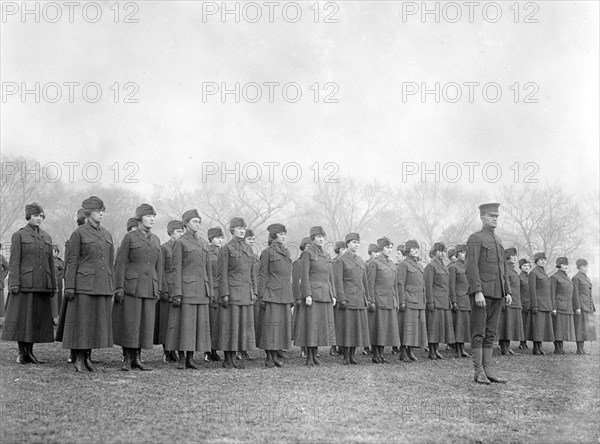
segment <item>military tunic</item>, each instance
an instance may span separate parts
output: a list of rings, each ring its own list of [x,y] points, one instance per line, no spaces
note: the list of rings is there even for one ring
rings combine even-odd
[[[553,331],[555,341],[576,341],[574,322],[574,307],[577,303],[575,302],[574,285],[564,270],[559,270],[550,277],[550,291],[552,299],[553,308],[557,313],[553,321]]]
[[[524,340],[527,341],[527,340],[532,341],[533,339],[533,327],[532,316],[530,308],[529,287],[529,275],[524,271],[519,272],[520,286],[520,292],[522,308],[522,313],[524,332]]]
[[[54,257],[54,270],[55,280],[57,288],[54,299],[52,297],[52,317],[59,317],[62,300],[63,287],[64,271],[64,261],[58,257]]]
[[[137,348],[152,349],[153,345],[156,302],[160,295],[164,273],[160,240],[156,235],[141,228],[127,233],[122,240],[116,262],[116,284],[117,290],[123,289],[124,293],[123,302],[113,304],[113,336],[115,344],[128,348]]]
[[[295,346],[307,347],[330,346],[336,344],[335,327],[333,312],[333,303],[336,295],[334,285],[331,261],[321,247],[315,244],[308,244],[300,257],[300,295],[302,302],[298,308],[296,331],[294,342]],[[307,306],[305,302],[308,296],[312,297],[312,306]]]
[[[290,306],[294,299],[292,288],[292,262],[288,249],[280,243],[272,241],[270,246],[261,252],[258,276],[258,299],[265,304],[265,308],[261,310],[260,330],[257,343],[258,347],[265,350],[276,350],[287,349],[291,347],[292,320]]]
[[[444,343],[451,344],[455,342],[454,329],[451,311],[449,287],[449,273],[447,268],[440,259],[433,258],[425,267],[424,275],[426,303],[434,303],[434,312],[426,310],[427,334],[429,343]]]
[[[529,283],[530,309],[533,310],[537,309],[537,313],[532,313],[533,325],[533,341],[540,342],[554,342],[554,337],[553,320],[551,314],[553,307],[552,298],[550,290],[550,279],[542,266],[535,266],[529,274]]]
[[[413,347],[425,347],[427,343],[427,332],[425,308],[426,300],[424,278],[424,271],[422,265],[415,259],[409,256],[407,259],[399,264],[397,275],[397,287],[399,299],[399,305],[406,304],[406,309],[404,313],[399,312],[399,332],[401,341],[401,345]]]
[[[218,269],[219,297],[221,301],[227,295],[229,299],[228,307],[224,308],[220,305],[218,309],[219,323],[219,350],[226,351],[250,351],[255,349],[256,342],[255,338],[253,296],[257,295],[256,268],[256,262],[252,249],[237,237],[233,237],[231,241],[220,249],[218,261]]]
[[[65,278],[65,291],[71,291],[75,292],[75,298],[67,303],[62,347],[68,349],[85,349],[108,348],[113,347],[112,320],[112,297],[115,291],[114,270],[114,243],[111,235],[104,227],[89,220],[72,233],[69,242]]]
[[[458,307],[457,310],[452,312],[455,340],[458,343],[467,343],[471,341],[471,335],[470,316],[471,308],[468,290],[469,286],[465,269],[465,262],[462,260],[457,260],[448,266],[449,278],[449,285],[450,299],[452,303],[456,303]]]
[[[208,245],[197,238],[193,232],[187,231],[174,243],[172,261],[172,300],[181,298],[180,306],[172,305],[170,309],[165,349],[169,351],[206,352],[211,350],[211,343],[209,313],[209,305],[213,296],[212,275],[208,249]]]
[[[156,304],[154,335],[154,344],[165,345],[168,328],[168,322],[171,304],[170,299],[173,290],[172,273],[172,258],[174,243],[174,239],[170,239],[161,245],[162,269],[162,284],[161,295]]]
[[[396,267],[393,262],[382,254],[372,260],[367,269],[368,292],[375,303],[376,307],[371,323],[369,323],[371,346],[394,346],[398,347],[401,345],[397,314],[399,307],[399,301],[397,291],[397,272]]]
[[[356,254],[348,250],[335,261],[334,268],[335,284],[338,308],[343,301],[347,304],[345,309],[339,309],[335,323],[337,345],[345,347],[365,347],[370,345],[369,328],[367,312],[368,305],[372,298],[368,293],[368,288],[366,266],[363,260]]]
[[[292,314],[292,341],[295,340],[297,324],[297,319],[299,308],[295,306],[297,301],[301,301],[300,282],[300,275],[301,267],[300,258],[298,258],[292,262],[292,292],[295,305],[294,306]]]
[[[31,343],[54,342],[51,298],[56,289],[52,242],[51,237],[44,231],[28,224],[13,234],[11,241],[11,251],[9,265],[10,274],[8,288],[19,287],[18,294],[9,294],[6,309],[6,316],[1,338],[6,341],[15,341]]]
[[[522,304],[520,288],[521,283],[520,278],[514,268],[513,264],[507,262],[506,267],[510,288],[510,293],[512,297],[511,304],[504,307],[501,313],[499,324],[498,336],[499,340],[513,341],[521,341],[525,339],[523,325],[522,308]]]
[[[581,309],[581,314],[575,316],[575,332],[577,341],[593,341],[597,339],[594,313],[596,309],[593,302],[592,295],[592,283],[588,276],[580,271],[573,276],[572,280],[574,288],[574,300],[575,308]]]

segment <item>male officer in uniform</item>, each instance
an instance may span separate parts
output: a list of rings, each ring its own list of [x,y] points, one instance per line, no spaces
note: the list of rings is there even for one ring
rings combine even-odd
[[[492,351],[503,300],[504,298],[507,305],[511,303],[510,287],[507,276],[506,264],[501,240],[494,232],[498,222],[500,204],[495,203],[480,205],[480,217],[483,224],[482,230],[473,234],[468,238],[465,268],[468,282],[471,307],[472,351],[474,370],[474,379],[478,384],[503,383],[507,381],[496,376],[492,368]]]

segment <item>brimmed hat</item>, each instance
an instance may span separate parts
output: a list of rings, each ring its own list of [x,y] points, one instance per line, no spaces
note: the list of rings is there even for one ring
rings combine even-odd
[[[25,218],[28,219],[33,215],[40,215],[44,217],[45,217],[43,208],[38,203],[34,202],[26,205],[25,210]]]
[[[201,221],[201,217],[196,209],[192,209],[184,212],[182,216],[182,220],[185,226],[191,219],[195,218],[199,218]]]
[[[283,224],[279,223],[270,224],[267,228],[269,235],[275,235],[282,232],[287,233],[287,229],[286,228]]]
[[[518,263],[519,264],[519,268],[520,268],[524,265],[526,264],[530,264],[530,262],[526,259],[520,259]]]
[[[349,233],[345,235],[345,243],[347,244],[352,241],[360,241],[360,237],[359,233]]]
[[[138,225],[138,219],[134,218],[130,218],[127,220],[126,227],[127,231],[129,232],[131,228],[137,227]]]
[[[505,249],[504,255],[505,257],[505,259],[509,259],[512,256],[517,256],[517,254],[518,254],[516,249],[512,247]]]
[[[310,228],[309,235],[311,237],[319,235],[326,236],[326,234],[322,226],[315,226]]]
[[[536,252],[533,259],[535,264],[538,260],[543,259],[547,259],[545,252],[538,252],[537,254]]]
[[[208,228],[207,237],[208,235],[208,240],[211,241],[216,237],[223,237],[224,235],[222,229],[219,227],[214,227],[209,229]]]
[[[105,208],[104,204],[102,200],[96,196],[91,196],[83,201],[82,204],[82,208],[85,210],[89,210],[96,211],[105,210]]]
[[[563,265],[567,265],[569,264],[568,259],[567,257],[558,257],[556,260],[556,267],[559,268]]]
[[[184,225],[182,221],[178,220],[171,220],[167,225],[167,232],[170,236],[176,229],[184,229]]]
[[[147,215],[152,215],[156,216],[156,212],[152,206],[148,204],[141,204],[140,206],[136,208],[135,212],[135,216],[138,220]]]
[[[588,261],[585,259],[577,259],[576,262],[576,267],[579,268],[582,266],[586,266],[588,265]]]
[[[495,215],[499,215],[499,208],[500,204],[498,203],[487,203],[479,206],[480,214],[480,215],[487,214]]]
[[[243,228],[247,227],[247,225],[244,219],[239,217],[235,217],[231,219],[229,225],[231,230],[238,227],[243,227]]]

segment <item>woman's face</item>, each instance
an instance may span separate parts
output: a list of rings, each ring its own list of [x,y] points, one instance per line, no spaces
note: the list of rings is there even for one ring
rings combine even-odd
[[[315,235],[313,243],[319,246],[323,246],[324,243],[326,238],[322,235]]]
[[[281,233],[277,233],[277,236],[276,241],[280,243],[284,243],[285,242],[287,233],[285,232],[279,232]]]
[[[389,244],[391,245],[386,246],[381,249],[382,254],[386,257],[389,257],[391,254],[393,250],[393,245]]]
[[[39,227],[42,223],[45,217],[43,213],[39,214],[37,214],[31,215],[28,224],[32,226],[33,227]]]
[[[435,256],[437,259],[441,259],[446,255],[446,251],[442,251],[439,250],[435,251]]]
[[[514,264],[518,262],[517,256],[516,255],[513,255],[509,256],[508,262],[512,264]]]
[[[233,234],[236,238],[243,239],[245,235],[246,229],[246,227],[235,227],[233,230]]]
[[[416,247],[414,247],[410,249],[409,254],[411,257],[418,258],[420,255],[420,249]]]
[[[145,228],[149,230],[150,229],[154,226],[155,220],[155,215],[144,215],[143,217],[142,215],[141,223],[144,227]]]
[[[568,264],[563,264],[560,266],[560,270],[562,270],[566,272],[568,269]]]
[[[201,219],[197,217],[193,217],[195,218],[190,219],[186,225],[186,228],[190,231],[194,233],[196,233],[200,228],[201,223]]]
[[[211,242],[218,247],[220,247],[223,245],[224,241],[224,237],[222,236],[217,236],[213,238]]]
[[[351,252],[356,253],[358,250],[360,246],[360,241],[355,240],[351,240],[347,245],[347,247]]]
[[[255,245],[255,238],[254,236],[244,237],[244,242],[251,247]]]
[[[522,265],[521,268],[525,273],[529,273],[531,269],[531,265],[530,263],[526,263]]]
[[[537,261],[536,260],[536,265],[541,266],[539,267],[544,267],[546,264],[547,260],[546,258],[542,258]]]
[[[89,219],[93,221],[93,222],[100,223],[102,222],[104,215],[105,210],[93,210],[90,214]]]
[[[457,254],[458,260],[464,261],[466,257],[466,252],[464,251],[462,251]]]
[[[578,270],[583,273],[586,274],[587,274],[588,269],[588,265],[581,265]]]
[[[179,228],[174,230],[171,236],[174,239],[172,240],[176,240],[180,238],[184,233],[184,229],[179,229]]]

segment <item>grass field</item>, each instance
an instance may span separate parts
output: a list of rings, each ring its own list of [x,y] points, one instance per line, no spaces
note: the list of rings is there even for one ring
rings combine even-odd
[[[156,369],[151,372],[120,372],[120,348],[94,351],[94,357],[100,361],[97,373],[76,374],[72,365],[66,363],[67,353],[57,344],[35,345],[36,356],[49,362],[39,366],[16,364],[16,343],[2,343],[0,351],[1,375],[1,423],[0,442],[60,442],[87,443],[110,442],[308,442],[481,442],[600,443],[600,357],[597,343],[585,345],[592,355],[576,356],[574,343],[565,344],[566,356],[549,355],[537,358],[529,353],[517,356],[496,356],[498,372],[510,380],[506,385],[479,386],[473,382],[470,359],[427,360],[424,351],[417,352],[418,362],[408,364],[397,361],[396,356],[386,353],[392,364],[372,364],[367,356],[359,356],[360,366],[342,366],[340,358],[330,357],[325,348],[320,349],[322,365],[317,368],[305,368],[298,349],[293,349],[284,369],[265,369],[260,349],[250,354],[256,359],[243,370],[225,370],[217,363],[202,363],[202,369],[181,371],[162,361],[159,347],[142,353],[143,360]],[[546,343],[547,352],[554,347]]]

